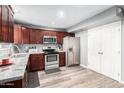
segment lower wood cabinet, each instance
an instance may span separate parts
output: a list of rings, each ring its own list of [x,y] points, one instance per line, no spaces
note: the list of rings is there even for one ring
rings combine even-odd
[[[17,80],[9,82],[2,84],[0,84],[0,88],[26,88],[28,84],[28,75],[27,71],[25,71],[24,78],[22,79]]]
[[[65,60],[65,52],[59,52],[59,65],[60,67],[65,66],[66,62],[65,64],[66,61]]]
[[[44,54],[31,54],[30,57],[30,71],[44,70],[45,66],[44,59]]]

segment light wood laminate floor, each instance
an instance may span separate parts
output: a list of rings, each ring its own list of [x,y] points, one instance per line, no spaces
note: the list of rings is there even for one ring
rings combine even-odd
[[[84,68],[80,66],[77,66],[73,67],[64,67],[60,68],[61,70],[61,71],[49,74],[45,74],[45,72],[43,71],[35,72],[31,72],[29,75],[29,85],[28,87],[46,88],[123,88],[124,86],[124,85],[118,82],[117,81],[107,77],[101,74],[95,72],[91,70]]]

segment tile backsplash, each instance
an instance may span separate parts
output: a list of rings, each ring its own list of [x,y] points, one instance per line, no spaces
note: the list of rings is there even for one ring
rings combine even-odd
[[[38,51],[39,52],[46,48],[46,47],[50,47],[55,49],[58,50],[62,50],[62,45],[60,44],[17,44],[17,45],[21,51],[22,52],[28,52],[29,49],[36,48]],[[0,59],[8,57],[8,55],[12,54],[10,52],[10,51],[14,53],[16,53],[16,49],[13,47],[11,46],[14,44],[10,43],[0,43]],[[12,49],[11,50],[11,48],[12,48]]]
[[[13,44],[9,43],[0,43],[0,59],[2,59],[8,57],[10,53],[10,46]]]
[[[60,44],[18,44],[18,47],[23,51],[28,51],[30,49],[35,48],[39,50],[37,51],[42,51],[44,48],[49,47],[56,49],[62,49],[62,45]]]

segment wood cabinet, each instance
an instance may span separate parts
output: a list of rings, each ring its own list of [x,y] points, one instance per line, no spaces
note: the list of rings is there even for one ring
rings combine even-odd
[[[75,37],[73,36],[75,36],[74,33],[62,32],[57,32],[57,43],[59,44],[63,44],[63,38],[67,36]]]
[[[65,60],[65,52],[59,52],[59,65],[60,67],[65,66],[66,62],[65,64],[66,61]]]
[[[17,44],[29,44],[30,42],[30,29],[25,27],[23,27],[20,25],[16,25],[18,24],[14,25],[14,43]]]
[[[30,34],[30,44],[42,44],[43,42],[43,38],[42,31],[35,29],[31,29]]]
[[[11,10],[9,9],[10,10],[9,15],[9,40],[8,41],[13,43],[14,41],[14,25],[13,14]]]
[[[3,85],[1,84],[0,83],[0,88],[26,88],[28,85],[28,74],[26,70],[25,69],[24,77],[21,79],[9,82],[4,83]]]
[[[0,43],[2,40],[2,7],[0,5]]]
[[[9,26],[8,22],[9,24],[9,18],[8,20],[9,16],[8,18],[9,12],[9,11],[7,7],[6,6],[2,6],[2,30],[3,42],[8,42],[9,37],[8,39],[9,31],[8,24]]]
[[[11,7],[6,5],[1,5],[0,8],[0,42],[8,42],[12,43],[13,41],[13,25],[14,27],[13,22],[14,22],[13,19],[13,12]]]
[[[14,43],[21,44],[43,44],[43,37],[46,36],[56,36],[57,38],[57,44],[63,44],[63,38],[67,36],[74,36],[74,33],[63,32],[57,31],[46,30],[40,29],[36,29],[25,27],[20,26],[22,25],[16,25],[15,23],[14,30]]]
[[[44,58],[44,54],[31,54],[30,57],[30,71],[33,71],[42,70],[46,67],[45,66],[44,60],[45,62]]]
[[[30,42],[30,29],[26,27],[21,27],[22,31],[21,32],[22,39],[21,37],[22,41],[22,44],[29,44]]]
[[[62,32],[57,32],[57,44],[62,44],[62,38],[63,40],[62,36]]]
[[[14,25],[14,43],[17,44],[21,44],[22,42],[22,36],[21,32],[22,34],[21,29],[21,25],[16,25],[18,24]]]

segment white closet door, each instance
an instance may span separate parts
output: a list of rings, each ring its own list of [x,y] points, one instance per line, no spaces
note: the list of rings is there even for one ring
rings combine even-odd
[[[114,24],[107,25],[103,27],[101,27],[102,31],[102,49],[103,53],[101,61],[101,73],[114,79],[119,80],[120,78],[119,73],[120,75],[121,65],[121,57],[120,53],[121,49],[121,36],[120,27],[120,23],[118,22],[116,23],[112,23]]]
[[[100,64],[101,57],[100,59],[101,56],[98,52],[102,51],[101,50],[101,33],[100,35],[101,31],[100,33],[99,29],[92,29],[88,31],[88,66],[89,68],[98,72],[100,72],[100,68],[101,62]]]

